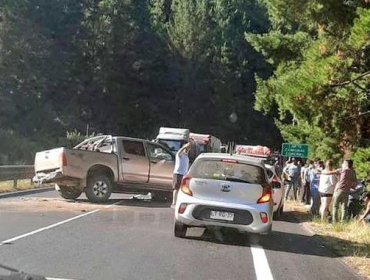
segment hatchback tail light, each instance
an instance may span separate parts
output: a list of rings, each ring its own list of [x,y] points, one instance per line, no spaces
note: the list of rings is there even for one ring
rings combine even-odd
[[[270,185],[266,185],[264,186],[263,187],[263,191],[262,195],[257,201],[258,204],[271,202],[272,200],[272,192],[271,187]]]
[[[186,177],[183,178],[181,184],[181,191],[186,194],[190,196],[193,196],[193,194],[190,188],[190,183],[191,177],[186,176]]]

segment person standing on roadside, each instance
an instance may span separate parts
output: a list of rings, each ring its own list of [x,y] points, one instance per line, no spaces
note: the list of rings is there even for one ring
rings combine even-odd
[[[187,172],[189,168],[189,158],[188,154],[190,150],[192,144],[188,143],[187,143],[176,153],[175,162],[175,167],[173,173],[173,200],[171,208],[175,206],[177,200],[177,196],[181,183],[183,177]]]
[[[320,176],[319,188],[318,188],[321,200],[320,213],[321,219],[322,221],[326,219],[329,215],[330,214],[329,207],[332,200],[333,195],[334,191],[337,181],[337,177],[336,173],[334,169],[334,164],[333,160],[327,160],[325,165],[325,169],[322,172]]]
[[[287,165],[285,169],[284,174],[288,179],[287,180],[288,184],[288,188],[286,192],[286,198],[285,196],[286,201],[288,199],[290,190],[293,189],[294,200],[297,200],[297,192],[299,176],[299,171],[296,160],[293,160],[293,162]]]
[[[302,175],[301,177],[302,170],[303,168],[302,163],[299,159],[297,162],[298,173],[297,190],[297,198],[300,197],[302,184]]]
[[[364,200],[365,207],[365,211],[361,217],[360,217],[359,221],[365,223],[365,224],[370,222],[370,192],[366,193]]]
[[[314,167],[314,163],[313,160],[309,160],[308,164],[306,164],[306,166],[302,175],[303,180],[303,189],[302,202],[306,204],[307,205],[309,205],[311,200],[310,189],[310,174]]]
[[[311,212],[312,215],[319,215],[320,204],[321,204],[319,192],[318,188],[319,188],[320,179],[321,173],[324,168],[324,164],[323,161],[319,161],[316,166],[312,171],[310,175],[310,191],[312,199]]]
[[[356,173],[353,168],[353,160],[345,160],[342,165],[342,169],[340,172],[340,179],[336,185],[333,197],[333,222],[338,222],[338,216],[339,206],[341,209],[341,217],[340,221],[342,222],[346,220],[347,218],[348,205],[349,193],[351,189],[356,189],[357,181]]]

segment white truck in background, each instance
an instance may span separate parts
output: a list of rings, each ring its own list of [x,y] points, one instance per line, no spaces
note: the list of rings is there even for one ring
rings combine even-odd
[[[169,148],[172,152],[176,153],[183,145],[189,142],[189,136],[190,132],[189,129],[175,128],[162,127],[159,129],[159,133],[155,141]]]
[[[198,155],[205,152],[214,152],[216,153],[221,152],[221,142],[218,138],[208,134],[191,133],[188,129],[181,128],[177,128],[161,127],[155,141],[169,148],[172,152],[176,153],[184,144],[189,142],[192,144],[191,149],[189,153],[189,159],[192,163]]]
[[[197,149],[197,155],[198,155],[202,153],[220,153],[221,151],[221,140],[216,137],[208,134],[190,133],[190,134],[189,138],[196,143]]]

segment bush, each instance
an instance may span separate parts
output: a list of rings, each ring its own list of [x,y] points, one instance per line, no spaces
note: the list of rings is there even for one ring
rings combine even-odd
[[[57,137],[54,135],[42,135],[30,137],[26,137],[18,135],[10,131],[5,131],[0,129],[0,165],[13,165],[34,164],[35,153],[39,151],[60,147],[72,148],[87,138],[87,136],[83,135],[76,131],[67,132],[65,137]],[[93,134],[88,136],[91,137],[96,136]]]
[[[353,153],[353,158],[357,175],[358,178],[361,179],[370,180],[370,148],[358,148],[354,154]]]

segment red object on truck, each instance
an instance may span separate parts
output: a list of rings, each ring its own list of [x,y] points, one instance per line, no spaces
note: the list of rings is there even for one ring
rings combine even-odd
[[[249,156],[262,157],[267,157],[271,156],[272,152],[271,152],[270,148],[269,148],[265,146],[260,146],[240,145],[236,145],[235,149],[237,154],[245,155]]]

